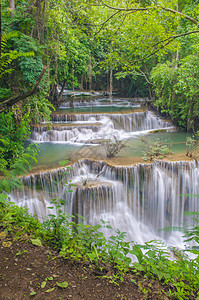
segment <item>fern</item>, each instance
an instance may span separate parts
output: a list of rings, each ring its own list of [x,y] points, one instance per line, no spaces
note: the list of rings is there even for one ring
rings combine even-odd
[[[20,33],[16,31],[14,31],[3,35],[2,37],[1,44],[1,49],[2,53],[1,54],[0,73],[0,78],[1,78],[6,74],[12,73],[14,70],[15,69],[11,67],[11,63],[16,60],[22,57],[32,57],[35,55],[34,51],[21,52],[16,50],[6,50],[8,40],[12,39],[13,38],[18,38],[20,35]]]

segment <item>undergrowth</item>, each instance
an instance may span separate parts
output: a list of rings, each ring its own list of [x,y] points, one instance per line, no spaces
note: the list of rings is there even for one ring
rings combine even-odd
[[[125,241],[126,234],[118,230],[107,239],[102,232],[103,226],[110,230],[110,234],[113,230],[110,225],[102,221],[102,225],[86,225],[81,222],[77,224],[73,221],[74,217],[63,213],[62,208],[64,201],[53,199],[52,203],[56,208],[56,214],[52,214],[47,217],[43,223],[39,222],[35,216],[28,213],[27,209],[18,207],[13,203],[9,201],[5,195],[1,194],[0,201],[0,225],[5,232],[13,232],[18,239],[25,234],[30,242],[39,246],[45,243],[59,252],[60,256],[78,261],[90,261],[101,271],[110,267],[114,272],[112,279],[116,284],[124,279],[125,274],[130,272],[139,273],[150,279],[155,279],[168,286],[168,290],[164,293],[172,299],[199,299],[199,293],[198,289],[199,283],[199,250],[198,246],[199,240],[199,228],[198,224],[190,228],[186,228],[186,235],[187,240],[194,240],[196,246],[183,252],[172,248],[172,252],[175,253],[175,259],[171,259],[171,254],[160,241],[153,241],[140,245],[133,242],[129,242]],[[192,252],[196,257],[192,259],[188,259],[187,252]]]

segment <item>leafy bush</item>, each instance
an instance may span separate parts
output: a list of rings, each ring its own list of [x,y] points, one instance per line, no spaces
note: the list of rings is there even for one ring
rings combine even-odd
[[[58,215],[49,215],[47,220],[42,224],[33,216],[28,214],[26,209],[18,207],[7,200],[5,195],[0,194],[0,226],[3,226],[5,231],[13,231],[18,230],[17,235],[28,233],[30,242],[40,244],[46,242],[52,247],[60,251],[60,255],[66,258],[82,261],[89,260],[97,266],[100,270],[107,269],[107,265],[116,271],[112,276],[115,283],[118,279],[123,280],[123,277],[126,272],[131,272],[135,273],[140,272],[149,278],[159,280],[164,284],[168,286],[168,291],[162,291],[168,296],[175,299],[195,299],[199,296],[198,292],[199,272],[199,231],[198,224],[191,227],[185,227],[185,231],[186,241],[194,240],[196,246],[183,252],[176,249],[171,250],[176,255],[176,260],[171,260],[171,253],[167,250],[162,242],[154,241],[148,242],[143,245],[139,245],[133,242],[125,242],[126,233],[116,230],[115,234],[106,239],[101,230],[104,226],[108,229],[113,230],[110,225],[102,221],[102,225],[85,225],[81,223],[77,224],[70,220],[72,216],[65,215],[61,209],[64,204],[63,200],[54,201]],[[185,252],[190,252],[194,254],[195,258],[190,260]],[[136,262],[132,263],[132,256],[136,258]]]
[[[199,131],[192,137],[187,137],[186,142],[186,155],[190,157],[193,157],[196,161],[199,157]]]
[[[115,157],[121,150],[123,148],[127,147],[126,142],[122,140],[120,140],[115,137],[114,136],[114,140],[109,140],[111,139],[103,141],[102,144],[103,145],[105,146],[106,156],[112,158],[110,157]]]
[[[154,84],[154,89],[156,98],[153,102],[154,106],[162,113],[172,118],[173,121],[183,129],[191,130],[195,131],[198,127],[199,122],[198,113],[199,108],[198,93],[198,81],[199,77],[198,68],[199,66],[197,54],[198,52],[198,45],[194,45],[192,48],[193,50],[192,54],[185,57],[179,61],[179,67],[176,66],[176,61],[172,62],[168,61],[166,63],[160,64],[153,68],[151,74],[151,80]]]
[[[150,143],[143,137],[139,139],[144,143],[145,148],[144,155],[143,159],[146,160],[150,159],[151,162],[154,158],[158,158],[161,159],[166,156],[172,153],[170,149],[170,146],[165,145],[160,139],[157,139],[154,143]]]

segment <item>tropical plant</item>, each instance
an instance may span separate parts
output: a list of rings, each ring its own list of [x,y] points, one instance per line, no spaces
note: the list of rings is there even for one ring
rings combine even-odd
[[[164,157],[172,153],[170,148],[172,147],[169,145],[167,146],[163,141],[158,138],[155,142],[148,142],[146,138],[143,137],[139,139],[144,143],[144,148],[145,150],[143,152],[144,156],[143,158],[145,161],[149,159],[151,161],[155,159],[156,158],[162,159]]]
[[[191,137],[187,137],[186,142],[186,154],[187,156],[192,157],[196,160],[198,159],[199,155],[199,131],[197,131],[197,133]]]
[[[127,147],[126,141],[121,140],[117,139],[114,135],[113,140],[107,139],[109,140],[104,140],[101,144],[105,147],[106,155],[106,156],[112,158],[110,157],[115,157],[123,148]]]

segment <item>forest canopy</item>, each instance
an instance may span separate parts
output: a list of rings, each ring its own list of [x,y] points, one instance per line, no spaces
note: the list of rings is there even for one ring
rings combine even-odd
[[[53,107],[60,99],[57,88],[66,86],[70,89],[93,90],[116,92],[128,97],[149,97],[151,105],[164,115],[171,118],[173,122],[184,130],[197,131],[199,120],[198,114],[199,108],[198,96],[199,92],[199,67],[198,52],[199,46],[198,27],[199,1],[187,0],[163,1],[143,0],[132,1],[108,0],[73,1],[59,0],[13,0],[7,1],[1,0],[0,83],[0,133],[1,173],[8,169],[31,150],[26,146],[26,141],[30,133],[30,126],[44,120],[49,120]]]

